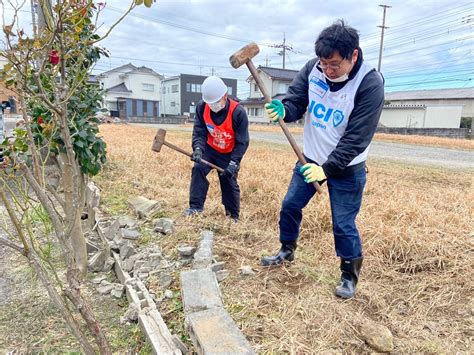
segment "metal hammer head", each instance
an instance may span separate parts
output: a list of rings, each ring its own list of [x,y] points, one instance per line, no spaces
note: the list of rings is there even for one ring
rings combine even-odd
[[[230,56],[229,60],[232,67],[236,69],[240,67],[242,65],[246,63],[254,57],[259,53],[259,48],[257,44],[255,43],[250,43],[242,48],[232,55]]]
[[[157,132],[154,139],[152,147],[152,150],[156,152],[160,152],[161,148],[163,145],[165,141],[166,130],[160,128]]]

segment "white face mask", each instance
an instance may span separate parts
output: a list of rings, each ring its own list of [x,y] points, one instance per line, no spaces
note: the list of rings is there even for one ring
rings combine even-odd
[[[219,112],[221,110],[225,107],[225,101],[223,104],[220,99],[218,102],[211,104],[209,104],[210,109],[215,113]]]
[[[349,75],[346,73],[343,75],[337,78],[332,79],[327,76],[323,70],[323,73],[324,77],[332,82],[337,83],[343,82],[349,79]]]

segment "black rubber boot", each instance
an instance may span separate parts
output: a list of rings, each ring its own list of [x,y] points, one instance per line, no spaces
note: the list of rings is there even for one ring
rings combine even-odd
[[[282,242],[282,246],[276,255],[272,256],[262,257],[261,260],[261,266],[275,266],[283,264],[285,262],[290,262],[294,260],[294,253],[297,246],[296,242]]]
[[[335,292],[336,296],[346,299],[352,298],[354,296],[359,277],[360,272],[362,265],[363,258],[361,257],[351,260],[347,260],[341,259],[340,270],[341,268],[341,282],[339,286],[337,286]]]

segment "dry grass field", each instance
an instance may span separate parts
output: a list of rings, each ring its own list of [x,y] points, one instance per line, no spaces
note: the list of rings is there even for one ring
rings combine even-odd
[[[176,233],[170,237],[147,240],[160,244],[167,255],[176,256],[176,246],[183,243],[197,245],[201,230],[212,229],[215,235],[214,252],[230,272],[230,277],[220,284],[226,307],[258,353],[315,353],[324,351],[367,352],[371,350],[360,337],[358,326],[363,319],[370,319],[389,328],[394,335],[395,351],[401,353],[425,352],[438,353],[472,352],[474,306],[473,255],[473,213],[472,172],[439,170],[369,160],[369,173],[362,210],[358,218],[358,225],[364,242],[365,258],[357,294],[353,300],[343,301],[335,298],[333,291],[340,275],[333,245],[329,205],[327,193],[315,197],[306,208],[295,262],[287,267],[264,269],[259,266],[259,258],[278,249],[278,222],[280,205],[287,188],[295,158],[289,146],[252,142],[243,161],[239,179],[242,191],[241,220],[237,225],[225,218],[216,173],[212,172],[209,177],[211,184],[203,215],[193,218],[182,217],[182,213],[187,206],[192,161],[165,146],[160,153],[151,152],[151,146],[156,130],[124,125],[107,125],[100,128],[108,146],[108,166],[96,180],[102,191],[102,203],[110,214],[130,213],[126,201],[130,196],[141,195],[161,201],[164,206],[164,216],[175,219]],[[169,131],[166,136],[169,141],[190,151],[191,133]],[[257,273],[253,276],[241,276],[238,269],[243,265],[250,265]]]

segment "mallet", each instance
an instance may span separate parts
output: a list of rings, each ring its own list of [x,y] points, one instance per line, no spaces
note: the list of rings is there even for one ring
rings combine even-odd
[[[232,55],[230,56],[229,60],[232,67],[236,69],[245,64],[246,64],[250,72],[264,97],[266,103],[270,103],[272,100],[266,89],[264,84],[259,75],[257,70],[252,61],[252,58],[256,56],[259,52],[259,46],[255,43],[250,43],[242,48]],[[287,127],[286,123],[280,118],[278,122],[290,144],[297,156],[302,165],[307,163],[305,158]],[[322,187],[316,182],[312,182],[318,193],[322,194]]]
[[[192,157],[192,154],[182,149],[181,148],[170,143],[165,140],[166,132],[166,130],[160,128],[157,132],[154,139],[152,147],[152,150],[156,152],[160,152],[163,145],[165,145],[172,149],[177,151],[189,157]],[[205,164],[217,170],[218,172],[223,173],[224,171],[225,170],[220,167],[215,165],[203,159],[201,159],[201,163]]]

